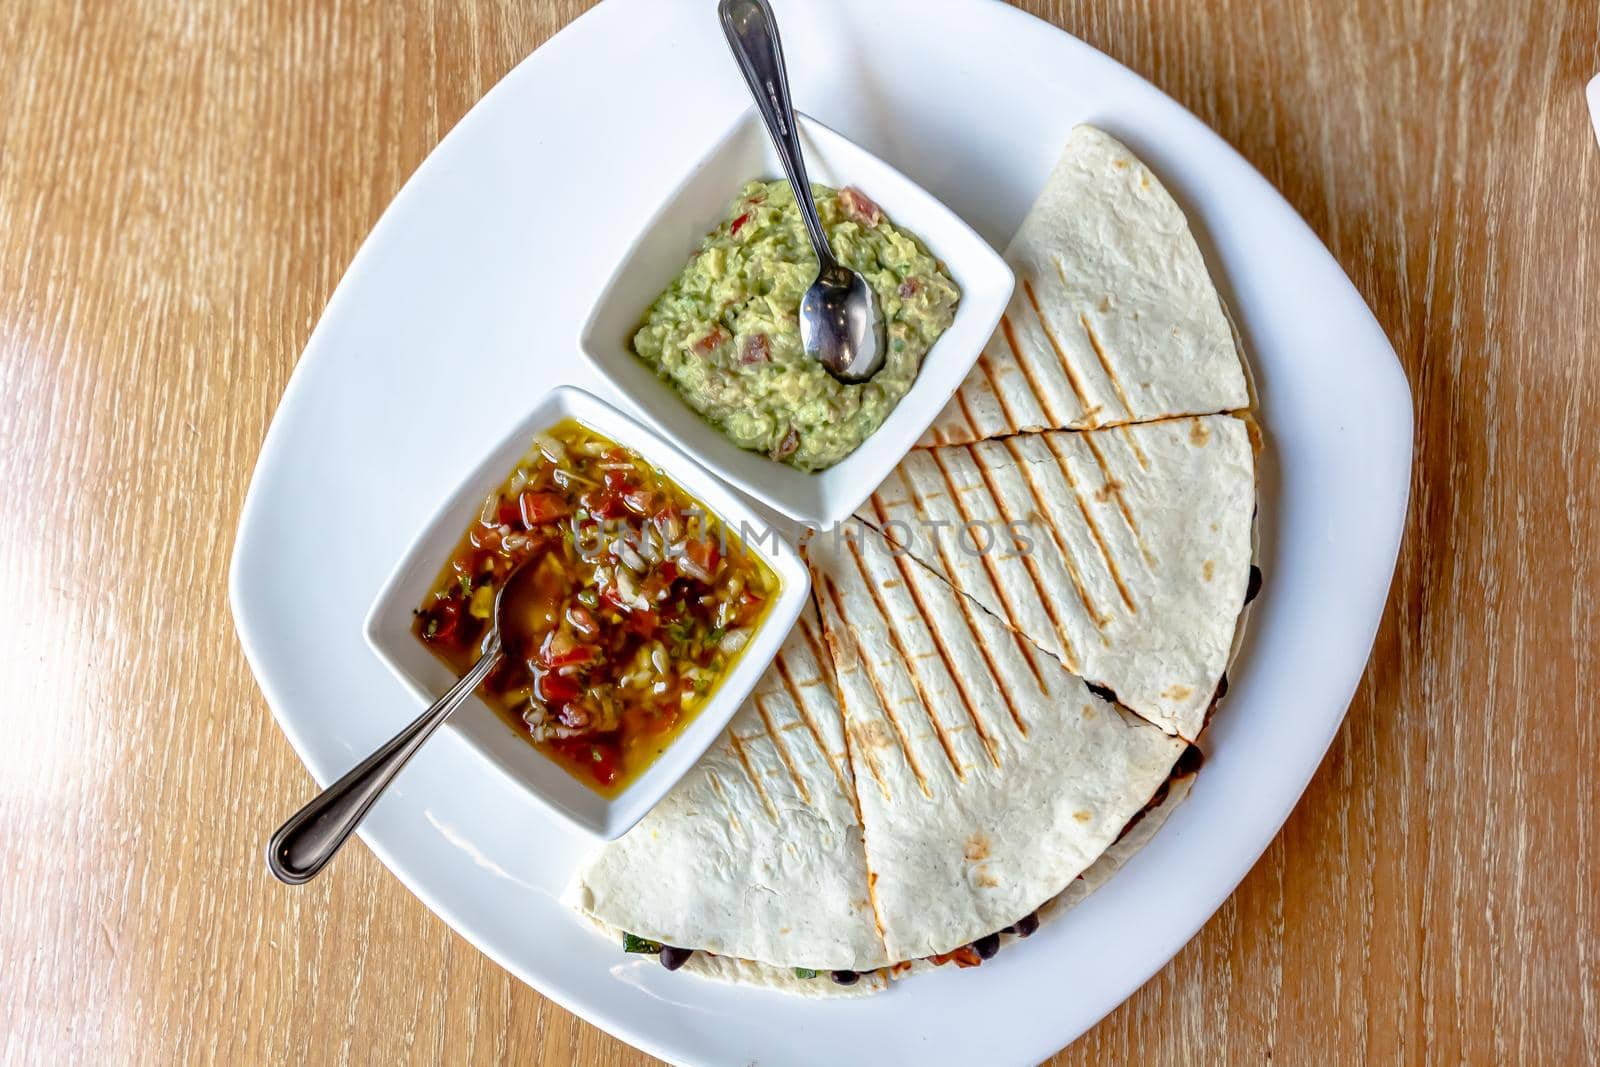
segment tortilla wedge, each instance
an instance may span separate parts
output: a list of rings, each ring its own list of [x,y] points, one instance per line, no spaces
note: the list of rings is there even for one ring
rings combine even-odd
[[[1055,896],[1100,856],[1164,781],[1187,745],[1093,695],[1084,683],[923,565],[893,550],[877,531],[861,526],[854,540],[822,533],[807,546],[825,632],[834,656],[861,814],[874,909],[889,959],[907,960],[951,951],[1012,924]]]
[[[1084,871],[1070,882],[1062,892],[1037,909],[1036,914],[1040,927],[1062,916],[1106,884],[1128,861],[1151,841],[1175,809],[1188,795],[1194,784],[1195,773],[1180,774],[1175,769],[1166,786],[1148,806],[1136,814],[1112,845]],[[905,964],[897,964],[890,969],[890,977],[900,979],[947,965],[924,959]],[[1001,936],[1002,948],[1022,938],[1015,934],[1002,932]]]
[[[666,944],[774,966],[869,971],[889,963],[874,923],[853,781],[831,669],[814,609],[803,614],[777,658],[728,729],[685,780],[626,836],[599,849],[579,870],[567,896],[575,907],[602,925]]]
[[[1006,252],[1018,282],[1011,304],[975,368],[921,441],[924,447],[965,443],[1027,431],[1088,428],[1248,408],[1250,397],[1241,356],[1217,292],[1182,210],[1146,166],[1123,145],[1099,129],[1080,125],[1072,131],[1058,163]]]
[[[1190,774],[1172,777],[1165,797],[1142,813],[1135,824],[1125,829],[1123,834],[1097,861],[1070,883],[1063,892],[1045,904],[1038,912],[1041,925],[1061,916],[1101,888],[1136,854],[1149,844],[1177,807],[1186,799],[1193,787],[1196,775]]]
[[[804,977],[792,967],[781,967],[740,958],[697,951],[678,969],[682,973],[734,985],[764,989],[788,995],[821,999],[856,998],[883,992],[889,985],[890,972],[887,967],[858,973],[854,982],[843,984],[833,981],[827,972],[819,972],[812,977]],[[587,916],[603,936],[614,944],[621,943],[622,931]],[[644,964],[655,965],[653,957],[640,955],[632,958]]]
[[[1255,456],[1248,424],[1235,416],[1217,415],[1082,432],[1052,432],[911,452],[857,515],[1059,660],[1069,671],[1113,692],[1118,701],[1168,732],[1192,740],[1199,734],[1230,658],[1250,578],[1255,500]]]

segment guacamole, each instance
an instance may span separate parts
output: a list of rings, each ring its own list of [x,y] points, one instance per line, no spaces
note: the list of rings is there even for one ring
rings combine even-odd
[[[736,444],[806,471],[822,470],[845,458],[873,433],[912,386],[924,356],[951,323],[961,293],[918,239],[890,224],[876,204],[856,190],[812,186],[818,212],[836,257],[872,285],[886,326],[886,360],[878,374],[862,384],[842,384],[802,351],[798,322],[798,304],[819,269],[787,181],[748,183],[720,225],[706,237],[683,271],[649,309],[633,340],[633,349],[698,412]]]

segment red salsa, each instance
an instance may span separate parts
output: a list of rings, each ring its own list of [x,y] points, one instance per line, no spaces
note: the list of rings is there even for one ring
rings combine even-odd
[[[495,595],[518,565],[533,567],[531,594],[503,624],[504,657],[479,692],[511,725],[592,789],[613,796],[653,762],[706,701],[758,627],[778,584],[771,570],[689,495],[637,455],[569,419],[536,438],[534,447],[503,485],[490,495],[416,615],[414,633],[460,675],[472,666],[491,625]]]

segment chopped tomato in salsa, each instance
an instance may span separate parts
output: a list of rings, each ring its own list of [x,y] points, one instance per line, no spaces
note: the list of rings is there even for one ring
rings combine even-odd
[[[415,633],[460,675],[472,666],[491,623],[496,592],[518,565],[534,566],[534,595],[504,625],[505,656],[479,692],[510,722],[578,778],[604,794],[618,792],[652,762],[707,699],[760,623],[777,584],[771,571],[680,488],[639,457],[570,420],[537,437],[535,447],[502,486],[489,496],[416,616]]]

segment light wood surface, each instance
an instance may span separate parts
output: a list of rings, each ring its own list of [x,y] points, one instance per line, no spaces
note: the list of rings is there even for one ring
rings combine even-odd
[[[13,0],[0,4],[0,954],[0,1058],[8,1062],[512,1062],[621,1064],[647,1059],[522,987],[430,915],[359,845],[340,861],[338,876],[292,892],[269,880],[258,855],[262,835],[309,780],[270,718],[234,639],[224,591],[228,553],[249,470],[290,369],[355,247],[407,175],[483,91],[587,4],[580,1],[239,3],[220,0]],[[1390,607],[1366,678],[1327,760],[1284,831],[1224,908],[1160,975],[1060,1057],[1058,1063],[1584,1062],[1600,1061],[1600,807],[1597,802],[1600,573],[1600,157],[1582,105],[1583,81],[1600,69],[1600,26],[1593,0],[1280,0],[1038,0],[1027,5],[1147,76],[1218,130],[1284,191],[1342,263],[1394,342],[1416,392],[1418,453],[1411,517]]]

